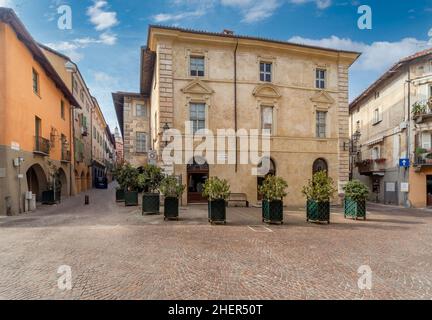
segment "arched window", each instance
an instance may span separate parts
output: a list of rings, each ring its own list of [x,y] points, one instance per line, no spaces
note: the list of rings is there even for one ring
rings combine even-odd
[[[316,174],[317,172],[324,171],[328,173],[328,166],[326,160],[325,160],[321,158],[315,161],[313,165],[313,174]]]

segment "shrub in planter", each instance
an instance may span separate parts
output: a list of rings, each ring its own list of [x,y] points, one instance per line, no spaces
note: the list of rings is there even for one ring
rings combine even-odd
[[[123,188],[124,186],[125,194],[124,192],[125,204],[127,206],[138,206],[138,190],[137,192],[138,186],[138,170],[130,165],[131,164],[126,164],[122,169],[122,175],[121,179]]]
[[[272,223],[283,223],[283,198],[287,195],[286,190],[288,186],[287,182],[282,178],[270,175],[265,180],[262,186],[260,186],[259,191],[263,198],[262,209],[263,207],[263,222]]]
[[[146,165],[143,169],[143,173],[139,175],[138,182],[139,180],[138,186],[144,190],[143,199],[142,210],[143,214],[159,214],[160,210],[160,199],[159,188],[163,178],[162,170],[158,167],[153,165]]]
[[[124,202],[125,200],[125,193],[126,187],[124,177],[123,169],[125,166],[126,165],[121,165],[123,166],[118,167],[115,172],[115,177],[117,181],[119,186],[116,189],[116,202]]]
[[[346,184],[344,188],[345,195],[344,204],[344,213],[345,219],[347,216],[355,219],[362,218],[366,221],[366,200],[369,194],[369,188],[361,182],[357,180],[353,180]]]
[[[208,198],[209,223],[226,223],[226,212],[227,200],[230,194],[230,187],[227,180],[222,180],[217,177],[212,177],[207,180],[204,186],[203,196]]]
[[[306,186],[304,186],[302,192],[307,199],[307,221],[322,222],[326,222],[330,224],[330,200],[334,195],[336,191],[334,184],[333,179],[328,176],[326,171],[321,171],[316,173]]]
[[[177,179],[173,176],[168,176],[162,180],[160,187],[160,193],[165,196],[164,203],[164,220],[174,219],[178,220],[179,214],[179,199],[182,195],[185,189],[185,186],[181,185]]]

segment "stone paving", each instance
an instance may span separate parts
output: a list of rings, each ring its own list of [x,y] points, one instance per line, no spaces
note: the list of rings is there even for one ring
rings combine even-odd
[[[193,206],[181,210],[181,220],[177,222],[164,222],[162,216],[141,216],[138,207],[127,208],[114,202],[114,193],[112,185],[109,190],[90,190],[91,206],[84,206],[84,195],[66,200],[60,206],[44,207],[34,213],[17,217],[0,217],[0,299],[405,299],[432,299],[432,212],[371,205],[368,222],[345,220],[339,208],[333,208],[332,225],[306,224],[304,208],[288,208],[285,213],[285,225],[262,226],[259,208],[228,208],[228,226],[208,225],[206,206]],[[61,291],[56,283],[61,275],[56,272],[61,265],[69,265],[72,271],[72,291]],[[372,290],[360,290],[357,283],[360,276],[357,272],[361,265],[369,265],[373,271]]]

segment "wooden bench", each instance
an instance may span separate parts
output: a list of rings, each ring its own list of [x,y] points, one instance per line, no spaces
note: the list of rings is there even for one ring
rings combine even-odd
[[[247,195],[243,193],[231,193],[229,197],[228,204],[229,206],[233,205],[235,207],[249,207],[249,203],[247,199]]]

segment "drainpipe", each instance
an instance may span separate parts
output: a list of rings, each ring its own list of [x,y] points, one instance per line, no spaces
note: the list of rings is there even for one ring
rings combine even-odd
[[[72,197],[73,193],[73,181],[74,177],[73,168],[75,164],[75,130],[74,125],[75,107],[70,104],[70,135],[71,135],[70,139],[71,153],[71,157],[69,165],[70,171],[70,181],[69,185],[70,189],[69,196]],[[75,74],[71,73],[72,89],[72,95],[74,91],[74,84],[73,77],[74,75]],[[72,156],[72,145],[73,147],[74,154]]]
[[[237,52],[239,43],[238,39],[236,45],[234,52],[234,118],[235,126],[236,140],[235,138],[236,144],[235,142],[236,149],[235,147],[236,153],[236,158],[235,171],[237,174],[238,170],[238,163],[239,159],[238,150],[238,141],[237,132],[238,128],[237,107]]]
[[[411,145],[411,81],[412,83],[411,76],[411,72],[410,65],[408,65],[408,77],[407,84],[408,82],[407,107],[407,158],[411,159],[411,153],[410,155],[411,148],[410,143]],[[408,193],[405,193],[405,206],[407,207],[411,207],[409,200]],[[405,168],[404,175],[404,179],[406,182],[407,178],[407,170],[409,171],[410,169]]]

